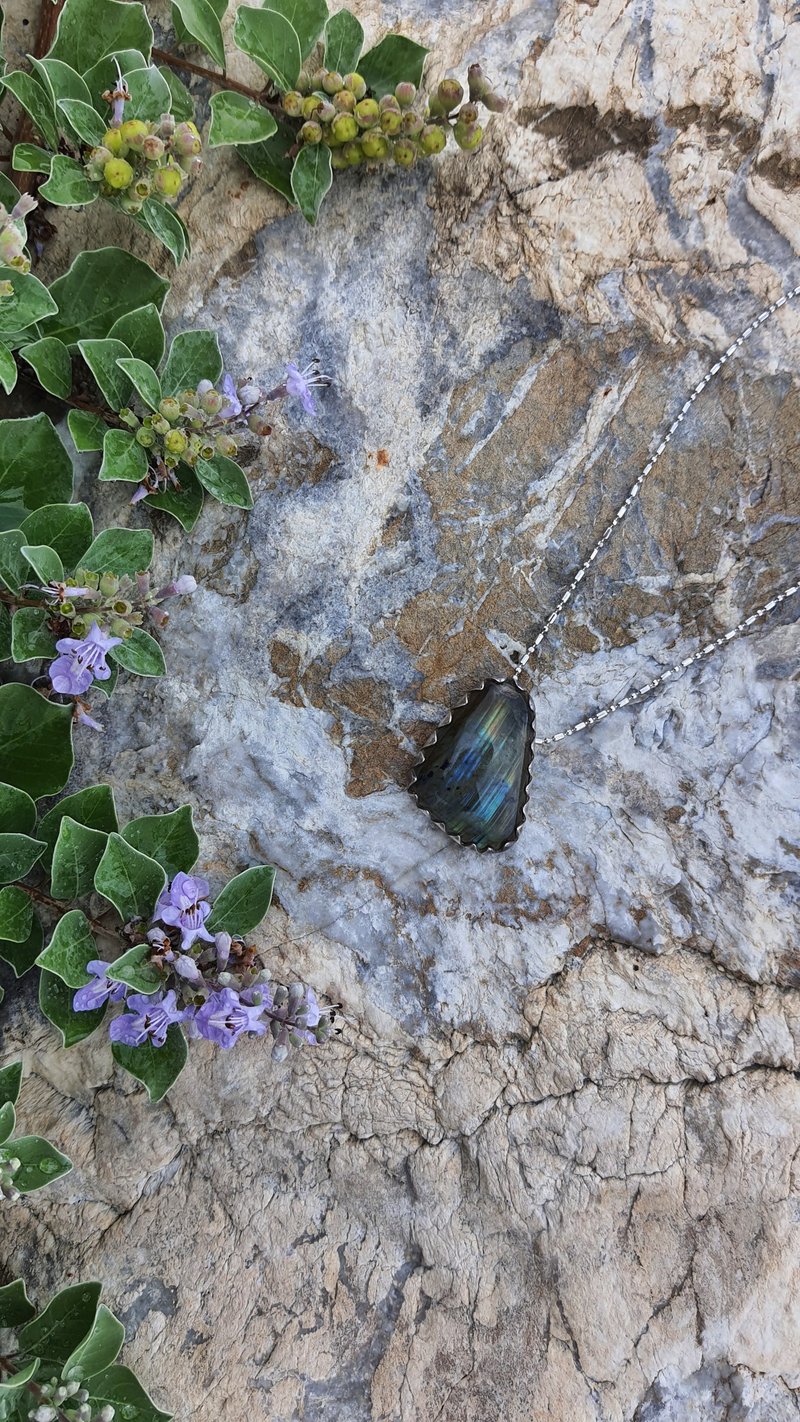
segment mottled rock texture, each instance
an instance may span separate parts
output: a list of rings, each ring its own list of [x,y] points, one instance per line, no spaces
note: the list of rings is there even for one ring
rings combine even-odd
[[[644,704],[537,757],[529,824],[506,855],[479,859],[442,838],[403,792],[418,745],[452,700],[524,647],[634,480],[667,416],[753,314],[800,279],[800,26],[781,0],[522,2],[518,0],[355,0],[371,39],[397,21],[433,48],[431,78],[479,58],[514,99],[480,156],[338,184],[313,232],[230,156],[215,154],[186,205],[195,253],[175,281],[170,319],[218,328],[231,367],[269,380],[288,357],[319,355],[336,380],[311,430],[291,412],[251,468],[257,507],[250,518],[211,507],[187,545],[171,525],[160,528],[163,569],[195,568],[203,589],[165,635],[172,675],[161,687],[120,690],[105,739],[85,742],[75,784],[108,778],[131,815],[193,799],[212,880],[264,856],[279,865],[279,900],[267,933],[278,975],[299,973],[346,1004],[347,1031],[332,1048],[273,1069],[256,1043],[226,1055],[200,1047],[167,1104],[153,1110],[111,1068],[102,1042],[60,1054],[23,990],[6,1008],[6,1051],[22,1044],[33,1072],[25,1118],[73,1155],[77,1172],[16,1211],[0,1255],[43,1289],[71,1270],[100,1274],[135,1335],[129,1353],[181,1419],[263,1417],[271,1422],[785,1422],[800,1417],[800,1342],[797,637],[792,604]],[[797,566],[800,303],[759,331],[696,404],[635,508],[543,649],[535,684],[541,734],[556,731],[694,651],[792,581]],[[55,270],[80,243],[104,240],[96,211],[64,218],[47,260]],[[108,511],[143,520],[113,491]]]

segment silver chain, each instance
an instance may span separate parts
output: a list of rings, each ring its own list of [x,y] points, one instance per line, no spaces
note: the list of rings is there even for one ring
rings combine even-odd
[[[769,306],[743,330],[693,389],[612,519],[518,663],[517,674],[522,671],[545,639],[552,626],[571,599],[590,568],[638,496],[644,483],[699,395],[733,355],[755,331],[779,309],[800,295],[799,285]],[[536,745],[550,745],[592,726],[610,714],[646,696],[670,678],[722,647],[799,590],[800,583],[777,595],[724,635],[680,662],[644,686],[633,691],[624,698],[609,705],[564,731],[549,737],[536,739]]]

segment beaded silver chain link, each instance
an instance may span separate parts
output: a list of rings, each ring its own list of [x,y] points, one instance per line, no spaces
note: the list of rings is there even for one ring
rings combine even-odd
[[[611,521],[541,627],[534,640],[517,664],[517,675],[524,669],[545,639],[551,628],[578,588],[594,562],[639,495],[644,483],[697,398],[733,355],[755,331],[779,309],[800,295],[799,285],[763,310],[730,345],[693,389],[634,483]],[[634,690],[563,731],[547,737],[536,737],[535,745],[548,746],[593,726],[615,711],[634,703],[651,693],[672,677],[681,673],[694,663],[714,653],[800,590],[800,582],[778,594],[726,633],[676,664],[643,686]]]

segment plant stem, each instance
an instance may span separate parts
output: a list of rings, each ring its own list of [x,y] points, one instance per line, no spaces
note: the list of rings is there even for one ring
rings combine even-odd
[[[59,901],[46,894],[41,890],[35,887],[17,882],[16,886],[38,903],[45,907],[49,908],[61,915],[68,911],[63,901]],[[87,917],[87,921],[93,930],[104,935],[122,938],[127,942],[119,930],[108,926],[96,919]]]
[[[277,113],[283,113],[282,105],[265,97],[265,90],[258,91],[235,80],[224,72],[220,74],[163,50],[153,47],[152,54],[153,60],[172,68],[186,71],[204,79],[220,88],[233,90]]]

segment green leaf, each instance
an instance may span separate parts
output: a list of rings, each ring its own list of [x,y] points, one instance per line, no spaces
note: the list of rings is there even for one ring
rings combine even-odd
[[[31,417],[0,421],[0,499],[5,502],[21,502],[29,511],[54,502],[68,502],[72,492],[72,465],[68,454],[48,416],[42,413]]]
[[[168,111],[171,98],[170,88],[155,65],[146,66],[129,70],[124,74],[131,99],[125,104],[125,118],[149,121],[158,121],[163,113]]]
[[[178,266],[190,250],[189,234],[177,212],[155,197],[150,197],[144,203],[138,216],[144,226],[166,247]]]
[[[408,81],[420,87],[427,49],[402,35],[387,35],[379,44],[362,56],[359,62],[359,71],[376,99],[392,93],[399,82]]]
[[[111,834],[95,876],[95,887],[117,910],[124,923],[136,918],[149,920],[166,881],[164,870],[155,860],[133,848],[119,835]]]
[[[29,577],[29,565],[21,551],[26,540],[20,529],[8,529],[0,535],[0,578],[12,592],[16,592]]]
[[[125,343],[133,356],[150,364],[154,369],[158,367],[163,357],[165,346],[165,333],[159,312],[156,306],[151,303],[135,309],[120,317],[109,332],[109,336]]]
[[[49,944],[37,957],[36,964],[60,979],[74,991],[85,985],[92,979],[86,968],[87,963],[96,959],[98,955],[97,945],[88,921],[80,909],[73,909],[64,914],[58,921]]]
[[[260,105],[245,96],[232,91],[224,90],[212,95],[210,102],[211,112],[211,123],[207,141],[210,148],[231,144],[247,144],[264,141],[275,133],[277,125],[272,115]]]
[[[133,847],[161,864],[170,880],[179,872],[189,873],[196,862],[199,852],[199,842],[193,823],[191,806],[185,805],[170,813],[141,817],[128,823],[122,831],[123,838]]]
[[[283,16],[272,9],[258,9],[242,5],[237,12],[234,28],[234,42],[247,54],[271,77],[279,89],[285,92],[296,87],[302,64],[302,56],[298,34],[290,23]]]
[[[16,1328],[25,1323],[36,1315],[36,1310],[28,1298],[24,1282],[20,1278],[5,1286],[0,1288],[0,1328]],[[15,1064],[15,1070],[19,1064]]]
[[[38,837],[44,840],[47,848],[42,860],[49,868],[62,819],[67,815],[82,825],[108,833],[117,832],[118,824],[112,789],[107,785],[94,785],[63,798],[40,819],[37,832]]]
[[[15,387],[18,375],[17,366],[13,354],[7,346],[0,342],[0,382],[7,394],[11,393]]]
[[[14,171],[31,172],[49,174],[53,155],[46,150],[36,145],[28,143],[19,143],[14,148],[12,158],[12,167]]]
[[[172,1414],[163,1412],[156,1407],[133,1373],[126,1367],[116,1364],[91,1379],[91,1396],[94,1407],[109,1405],[115,1408],[116,1416],[126,1422],[171,1422]],[[126,1051],[144,1051],[144,1048],[132,1049],[127,1047]],[[151,1094],[151,1101],[162,1098]],[[159,1050],[163,1052],[169,1044],[169,1035],[166,1046]],[[178,1029],[170,1028],[170,1033]],[[113,1051],[116,1056],[116,1043]]]
[[[57,150],[59,141],[55,109],[50,95],[42,84],[34,75],[20,70],[5,75],[0,81],[14,96],[27,112],[36,130],[48,148]]]
[[[111,410],[118,411],[128,405],[132,391],[131,381],[118,367],[118,360],[131,358],[131,353],[125,343],[113,338],[107,338],[79,340],[78,345],[81,354],[89,367],[104,398]]]
[[[101,418],[90,413],[79,410],[69,410],[67,418],[69,431],[77,452],[102,451],[105,434],[109,428]]]
[[[60,59],[82,74],[104,56],[111,55],[120,50],[133,49],[140,50],[148,59],[153,41],[153,33],[142,5],[121,0],[68,0],[59,18],[55,41],[49,52],[50,57]]]
[[[16,1061],[3,1068],[0,1068],[0,1104],[14,1103],[18,1100],[22,1077],[22,1061]],[[6,1322],[2,1310],[2,1302],[5,1290],[0,1287],[0,1328],[11,1327],[10,1323]]]
[[[52,896],[57,899],[73,901],[90,894],[93,890],[95,874],[108,842],[108,837],[106,833],[85,826],[65,815],[61,822],[52,860]]]
[[[208,52],[218,66],[224,69],[225,63],[225,51],[220,22],[208,0],[173,0],[174,7],[178,12],[185,28],[193,39]]]
[[[153,555],[153,534],[148,530],[136,530],[117,528],[110,528],[100,532],[81,560],[81,566],[83,570],[101,573],[109,572],[117,576],[134,576],[138,572],[144,572],[150,565]]]
[[[25,515],[25,508],[20,504],[11,504],[3,502],[0,505],[0,531],[17,530]]]
[[[364,36],[363,28],[357,18],[348,9],[343,9],[331,16],[328,21],[325,30],[324,68],[344,75],[348,73],[358,71],[358,62],[363,48]]]
[[[258,178],[280,193],[291,203],[295,201],[291,183],[291,176],[293,159],[288,156],[295,142],[295,132],[283,121],[279,119],[277,123],[277,130],[273,137],[259,144],[247,145],[238,150],[242,159]]]
[[[57,793],[65,784],[73,766],[71,706],[55,706],[28,685],[8,684],[0,687],[0,780],[24,790],[35,799]]]
[[[82,164],[73,159],[61,154],[55,154],[52,160],[50,176],[40,189],[40,195],[53,205],[66,206],[80,206],[87,205],[95,201],[99,194],[99,186],[87,178]]]
[[[87,86],[77,71],[69,65],[48,55],[41,59],[30,56],[35,71],[51,96],[55,107],[60,99],[76,100],[91,105],[92,97]]]
[[[109,652],[109,656],[124,669],[137,675],[154,677],[164,675],[167,670],[161,648],[152,636],[140,628],[134,628],[130,637],[126,638]]]
[[[193,472],[185,465],[181,464],[178,468],[180,490],[169,489],[162,493],[147,496],[145,505],[162,510],[176,519],[187,532],[192,530],[202,510],[204,497],[202,487]]]
[[[186,1042],[178,1024],[172,1024],[168,1029],[165,1043],[160,1047],[153,1046],[149,1041],[139,1047],[131,1047],[118,1042],[112,1042],[112,1054],[118,1065],[142,1082],[147,1088],[151,1102],[160,1101],[176,1080],[184,1066],[188,1055]],[[106,1392],[98,1390],[98,1379],[92,1379],[92,1397],[110,1401]],[[158,1418],[164,1414],[157,1413]]]
[[[90,101],[99,110],[107,111],[106,102],[102,98],[102,93],[115,87],[117,79],[117,63],[124,77],[129,73],[147,67],[150,59],[138,49],[134,48],[115,51],[106,55],[84,72],[83,79],[90,93]]]
[[[106,247],[77,255],[66,275],[55,280],[50,287],[50,296],[57,305],[58,315],[46,320],[44,334],[56,335],[68,346],[82,339],[105,337],[120,317],[151,302],[160,311],[170,285],[142,261],[117,247]],[[140,8],[133,0],[108,0],[123,9],[136,10]]]
[[[21,551],[33,570],[39,582],[43,584],[53,581],[59,582],[64,580],[64,569],[60,558],[56,552],[46,544],[33,545],[29,543],[22,546]]]
[[[121,1323],[106,1306],[100,1304],[91,1332],[73,1352],[64,1365],[62,1376],[66,1382],[92,1378],[96,1374],[109,1367],[117,1357],[124,1341],[125,1331]]]
[[[36,820],[36,807],[32,799],[26,793],[11,785],[0,784],[0,832],[15,832],[28,834],[33,830]]]
[[[11,656],[16,663],[55,657],[55,644],[56,636],[49,625],[47,613],[42,609],[30,607],[18,608],[13,615],[11,626]]]
[[[193,330],[180,333],[172,340],[166,364],[161,375],[161,383],[165,395],[172,396],[185,389],[195,389],[200,380],[207,379],[215,385],[222,375],[223,364],[216,332],[204,330]]]
[[[117,363],[121,369],[130,380],[142,399],[152,410],[157,411],[162,395],[159,379],[154,369],[147,363],[135,357],[124,357],[118,359]]]
[[[0,890],[0,939],[15,943],[23,943],[30,937],[33,921],[33,905],[30,896],[17,886],[10,884]]]
[[[8,884],[27,875],[43,853],[46,846],[44,842],[22,834],[10,832],[0,834],[0,884]],[[10,689],[6,686],[3,691]]]
[[[39,1005],[44,1015],[60,1031],[63,1047],[68,1048],[84,1040],[96,1030],[104,1018],[107,1003],[95,1010],[76,1012],[72,1006],[74,991],[59,977],[43,969],[40,973],[39,990]]]
[[[46,287],[34,276],[3,266],[3,280],[10,283],[12,291],[0,301],[0,332],[16,334],[52,315],[57,309],[55,301]]]
[[[295,201],[309,224],[315,225],[320,206],[332,183],[332,170],[330,149],[322,144],[304,146],[296,157],[291,175],[291,185]]]
[[[14,1405],[14,1393],[27,1389],[27,1385],[36,1375],[40,1366],[40,1359],[34,1358],[25,1367],[11,1375],[6,1375],[0,1384],[0,1406],[3,1418],[9,1415],[4,1408]],[[17,1418],[21,1414],[17,1412]]]
[[[118,480],[139,483],[147,476],[148,460],[146,452],[136,440],[132,432],[120,429],[107,429],[103,440],[103,458],[98,477],[102,481]]]
[[[13,654],[12,616],[6,603],[0,603],[0,661],[6,661],[12,658]]]
[[[275,873],[274,866],[263,865],[252,867],[232,879],[215,899],[213,909],[206,925],[210,932],[223,931],[239,936],[249,933],[261,922],[268,910],[271,902]]]
[[[253,508],[253,499],[249,483],[244,473],[234,461],[224,456],[216,455],[209,460],[197,459],[195,466],[195,472],[203,487],[223,504],[248,509]]]
[[[13,1179],[16,1187],[23,1194],[29,1194],[51,1183],[72,1170],[72,1162],[48,1141],[38,1136],[15,1137],[14,1144],[14,1154],[20,1161],[20,1168]]]
[[[14,1104],[9,1101],[0,1105],[0,1147],[8,1140],[15,1128],[16,1124],[16,1114]],[[0,1151],[0,1163],[4,1163],[5,1152]]]
[[[304,59],[322,35],[328,16],[327,0],[266,0],[267,8],[275,12],[291,25],[298,39],[301,55]]]
[[[59,1292],[41,1314],[22,1328],[18,1341],[21,1353],[40,1357],[44,1371],[58,1373],[78,1345],[90,1334],[95,1321],[102,1285],[96,1281],[70,1286]]]
[[[65,345],[55,337],[46,337],[22,347],[19,353],[26,362],[32,367],[39,382],[46,391],[62,399],[68,399],[72,385],[72,367],[69,353]]]
[[[26,939],[22,943],[0,942],[0,955],[12,968],[17,978],[23,977],[34,965],[42,947],[43,937],[43,929],[38,916],[34,914],[32,920],[30,931]]]
[[[170,68],[166,66],[160,66],[159,71],[170,89],[171,96],[169,109],[178,123],[193,119],[194,113],[194,106],[191,94],[187,88]]]
[[[93,533],[92,517],[88,506],[83,503],[45,505],[26,517],[20,528],[20,532],[25,535],[29,543],[45,543],[58,554],[66,568],[73,569],[78,566],[81,558],[92,541]]]
[[[149,961],[152,950],[150,943],[142,943],[130,949],[109,966],[107,975],[111,981],[124,983],[136,992],[148,995],[157,991],[163,985],[163,978],[156,968]]]
[[[103,142],[107,126],[91,104],[77,99],[60,99],[56,107],[65,115],[74,131],[82,142],[91,147],[100,146]]]

